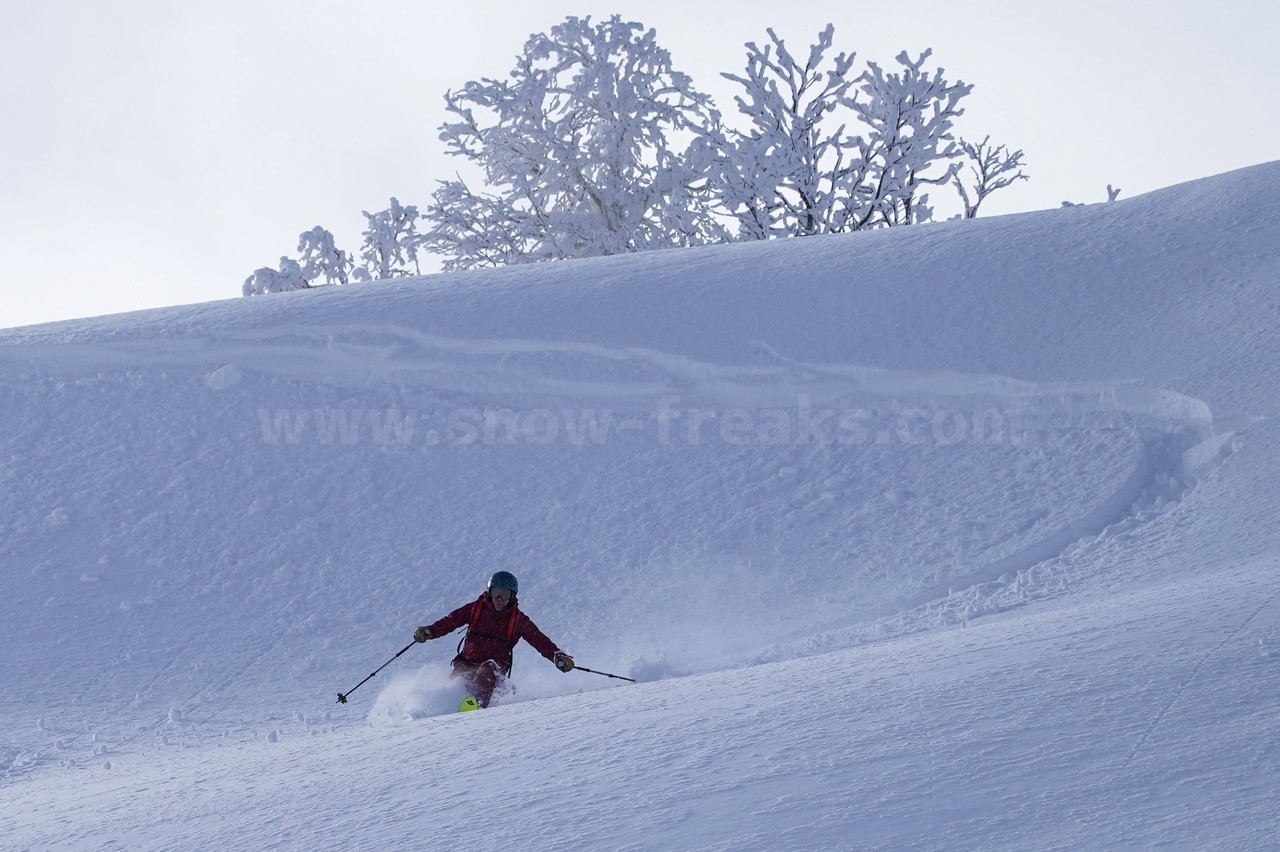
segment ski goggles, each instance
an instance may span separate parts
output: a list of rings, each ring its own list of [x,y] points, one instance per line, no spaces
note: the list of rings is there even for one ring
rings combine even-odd
[[[509,589],[493,587],[489,589],[489,594],[491,598],[497,600],[510,601],[515,594]]]

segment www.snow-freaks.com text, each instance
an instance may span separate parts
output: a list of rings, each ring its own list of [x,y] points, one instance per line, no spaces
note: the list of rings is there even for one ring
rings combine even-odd
[[[814,406],[809,398],[801,395],[794,406],[748,408],[683,406],[680,396],[662,397],[650,412],[620,411],[608,408],[549,408],[461,407],[449,409],[350,408],[258,409],[257,422],[263,443],[282,446],[315,445],[447,446],[516,445],[545,446],[560,443],[575,446],[602,445],[621,437],[647,436],[661,445],[676,444],[696,445],[716,441],[735,446],[842,445],[888,444],[945,446],[958,444],[1019,445],[1024,441],[1022,418],[1018,411],[990,409],[929,408],[893,403],[879,410]]]

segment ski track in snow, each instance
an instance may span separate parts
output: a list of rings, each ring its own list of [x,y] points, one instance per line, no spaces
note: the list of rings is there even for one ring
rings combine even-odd
[[[1235,433],[1215,433],[1213,414],[1204,402],[1176,392],[1138,387],[1134,382],[1070,382],[1038,383],[991,375],[883,369],[853,365],[810,364],[787,358],[762,342],[757,343],[777,364],[768,366],[722,366],[636,347],[619,348],[563,341],[450,339],[398,326],[320,327],[295,326],[220,339],[227,359],[238,366],[294,378],[326,381],[424,383],[436,390],[484,388],[488,395],[517,394],[627,406],[652,405],[657,397],[674,394],[709,405],[760,408],[791,405],[801,393],[819,403],[837,401],[858,393],[887,399],[942,400],[956,405],[966,398],[996,399],[1032,414],[1065,416],[1116,411],[1159,419],[1166,434],[1185,429],[1193,438],[1192,445],[1174,451],[1151,441],[1131,476],[1113,493],[1102,496],[1090,511],[1018,552],[900,600],[869,609],[817,630],[820,634],[881,621],[905,610],[920,610],[959,591],[1009,577],[1016,583],[1037,565],[1052,560],[1078,541],[1095,537],[1148,509],[1158,500],[1163,508],[1180,498],[1193,479],[1227,457],[1220,449]],[[644,383],[579,381],[510,363],[511,356],[543,356],[547,353],[569,354],[585,360],[631,365],[625,372],[646,375]],[[502,359],[504,383],[496,382],[490,369],[445,361],[449,358]],[[147,357],[181,363],[193,355],[151,350]],[[284,339],[309,342],[244,349],[244,340],[259,342]],[[760,656],[760,662],[784,658],[797,649]],[[983,608],[970,602],[969,612]],[[197,363],[212,363],[206,354]]]
[[[120,369],[148,365],[233,365],[271,375],[361,387],[382,383],[420,383],[435,389],[483,390],[490,395],[513,394],[652,403],[657,396],[682,393],[722,405],[757,407],[792,405],[800,392],[820,402],[860,393],[884,397],[994,397],[1035,410],[1067,412],[1123,411],[1198,424],[1211,423],[1212,415],[1206,403],[1176,392],[1141,388],[1134,382],[1032,382],[999,376],[937,371],[899,370],[851,365],[809,364],[786,358],[761,341],[757,345],[778,363],[771,366],[721,366],[647,349],[547,340],[471,340],[446,338],[396,326],[296,326],[198,339],[104,343],[29,344],[13,355],[0,349],[0,363],[6,362],[19,374],[36,365],[95,371],[104,367]],[[545,357],[549,353],[580,356],[571,366],[596,361],[624,364],[653,378],[644,382],[586,382],[549,372],[544,365],[525,370],[511,356]],[[471,361],[501,360],[501,372]]]
[[[1096,536],[1144,510],[1157,497],[1164,505],[1177,499],[1192,480],[1228,454],[1216,451],[1235,433],[1215,434],[1212,413],[1204,402],[1174,392],[1137,387],[1133,382],[1036,383],[999,376],[801,363],[760,344],[776,365],[721,366],[645,349],[560,341],[450,339],[398,326],[298,326],[186,340],[24,346],[21,363],[41,362],[74,371],[87,365],[125,369],[146,365],[228,365],[209,374],[207,382],[219,388],[218,375],[233,367],[236,383],[245,369],[279,377],[361,388],[389,383],[440,390],[483,390],[487,399],[500,399],[505,395],[550,397],[570,403],[650,407],[662,396],[678,395],[683,402],[753,409],[792,405],[801,394],[821,405],[862,394],[891,400],[944,400],[955,405],[967,398],[994,399],[1030,414],[1072,416],[1093,412],[1124,412],[1163,421],[1166,434],[1184,429],[1199,439],[1177,453],[1151,443],[1128,479],[1113,494],[1101,495],[1092,510],[1015,553],[905,598],[858,613],[819,632],[880,620],[903,610],[914,610],[966,588],[1018,575],[1059,555],[1076,541]],[[544,358],[548,352],[576,356],[563,370],[581,375],[596,361],[625,365],[623,373],[644,375],[644,381],[585,381],[547,371],[544,365],[522,369],[511,357]],[[500,371],[488,364],[494,359],[500,360]]]

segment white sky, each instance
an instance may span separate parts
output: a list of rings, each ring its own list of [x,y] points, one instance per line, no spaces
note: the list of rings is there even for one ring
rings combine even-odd
[[[887,65],[900,50],[934,49],[933,62],[975,87],[958,131],[1024,149],[1031,178],[989,199],[984,215],[1057,207],[1062,200],[1101,201],[1110,182],[1130,195],[1280,157],[1280,122],[1271,80],[1274,50],[1280,37],[1280,5],[1256,0],[1129,2],[1024,0],[802,3],[725,0],[622,0],[570,4],[480,0],[443,4],[395,0],[367,4],[332,0],[123,0],[0,1],[0,327],[236,297],[251,270],[296,253],[298,234],[320,223],[348,250],[358,250],[364,210],[383,210],[390,196],[425,208],[436,182],[459,168],[437,139],[443,92],[482,76],[505,77],[529,34],[547,30],[567,15],[622,16],[654,28],[676,64],[730,116],[733,87],[717,75],[742,70],[746,40],[764,41],[770,25],[800,54],[828,20],[836,25],[836,48]]]

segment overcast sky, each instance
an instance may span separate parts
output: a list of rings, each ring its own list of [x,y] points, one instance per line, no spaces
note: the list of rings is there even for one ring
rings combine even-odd
[[[751,0],[663,0],[567,3],[482,0],[443,4],[404,0],[359,3],[330,0],[125,0],[0,1],[0,264],[0,327],[237,297],[251,270],[296,253],[298,233],[323,224],[348,251],[358,249],[364,210],[382,210],[391,196],[425,208],[436,182],[458,168],[437,139],[444,92],[475,78],[507,76],[526,38],[572,15],[620,15],[654,28],[678,67],[731,114],[733,87],[718,74],[743,69],[745,41],[764,41],[770,25],[800,54],[828,21],[836,24],[836,48],[887,65],[900,50],[934,49],[933,62],[974,87],[958,131],[1024,149],[1031,179],[992,197],[982,213],[992,215],[1104,200],[1108,182],[1130,195],[1280,157],[1280,122],[1273,80],[1280,4],[1255,0],[1133,2],[1012,0],[806,3]]]

